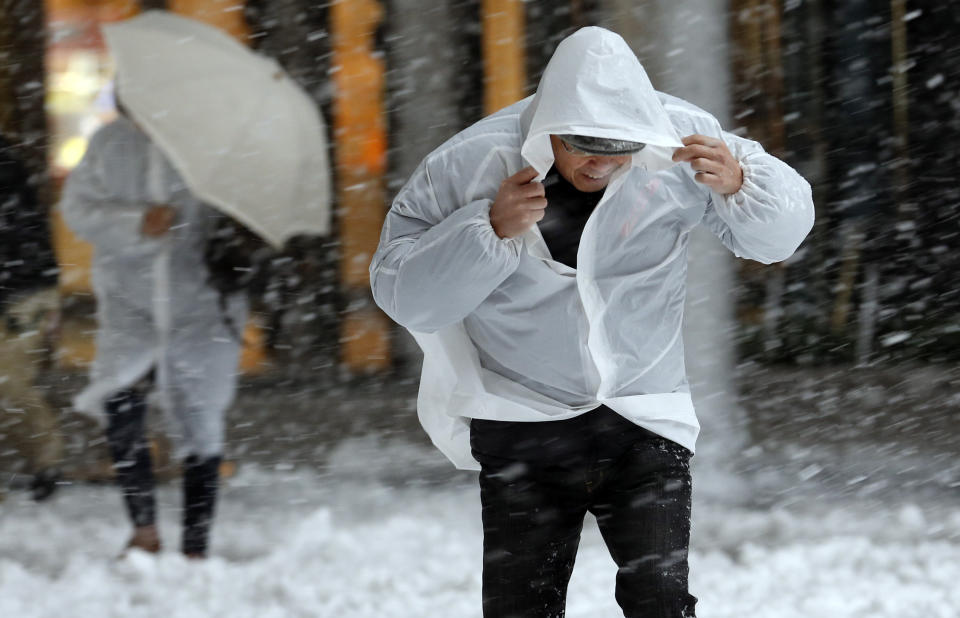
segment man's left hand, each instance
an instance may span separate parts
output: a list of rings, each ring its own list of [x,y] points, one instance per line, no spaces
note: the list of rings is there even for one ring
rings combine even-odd
[[[695,180],[708,186],[722,195],[728,195],[738,192],[743,183],[743,171],[739,162],[733,155],[725,143],[721,139],[695,134],[682,138],[683,147],[676,150],[673,155],[673,160],[677,162],[688,162],[696,173]]]

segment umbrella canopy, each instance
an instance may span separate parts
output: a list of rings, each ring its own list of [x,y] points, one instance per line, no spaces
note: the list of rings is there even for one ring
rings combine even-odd
[[[130,115],[166,154],[196,196],[249,227],[279,249],[294,234],[328,234],[330,223],[330,175],[324,124],[314,101],[271,59],[256,54],[220,30],[193,20],[162,11],[148,11],[134,18],[102,27],[117,68],[117,94]]]

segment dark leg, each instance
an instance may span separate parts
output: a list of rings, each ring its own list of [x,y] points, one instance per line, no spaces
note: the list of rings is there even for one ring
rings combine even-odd
[[[574,566],[586,505],[555,506],[557,487],[552,487],[533,477],[517,473],[522,464],[497,466],[485,463],[480,474],[483,531],[483,618],[560,618],[564,617],[567,586]]]
[[[117,481],[122,491],[127,509],[134,526],[138,528],[155,525],[156,521],[155,483],[150,452],[145,430],[146,403],[143,394],[134,388],[117,393],[106,402],[107,428],[107,437],[113,461]]]
[[[616,598],[626,618],[693,618],[696,599],[688,593],[688,553],[691,507],[690,452],[669,440],[650,434],[637,442],[615,462],[595,499],[591,510],[596,516],[600,530],[611,555],[618,566]]]
[[[195,456],[189,456],[184,463],[183,485],[184,497],[182,552],[189,557],[206,557],[219,482],[219,469],[222,457],[216,456],[201,459]]]
[[[565,421],[553,423],[504,423],[496,421],[473,421],[471,435],[474,456],[481,463],[480,484],[484,538],[483,545],[483,618],[560,618],[564,617],[567,587],[572,572],[588,502],[583,470],[585,461],[578,451],[580,439],[569,435],[574,426]]]

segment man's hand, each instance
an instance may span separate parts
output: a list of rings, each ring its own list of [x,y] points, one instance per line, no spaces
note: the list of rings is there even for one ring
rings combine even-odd
[[[682,139],[684,147],[676,150],[673,155],[673,160],[679,162],[688,162],[696,172],[695,180],[708,186],[722,195],[735,194],[743,184],[743,170],[739,163],[722,140],[698,134],[693,134]]]
[[[543,183],[531,181],[537,176],[537,172],[532,166],[528,166],[503,181],[490,211],[490,221],[496,234],[501,238],[511,238],[521,235],[544,217],[547,204]]]
[[[175,220],[177,215],[177,209],[172,206],[164,204],[151,206],[143,215],[140,232],[143,236],[152,237],[159,237],[164,235],[169,231]]]

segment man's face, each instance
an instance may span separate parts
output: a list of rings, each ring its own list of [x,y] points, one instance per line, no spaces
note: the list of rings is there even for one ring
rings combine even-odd
[[[600,191],[606,188],[614,172],[630,162],[632,155],[590,155],[577,150],[568,145],[556,135],[551,135],[551,143],[555,159],[555,165],[560,174],[578,190],[582,192],[593,192]]]

